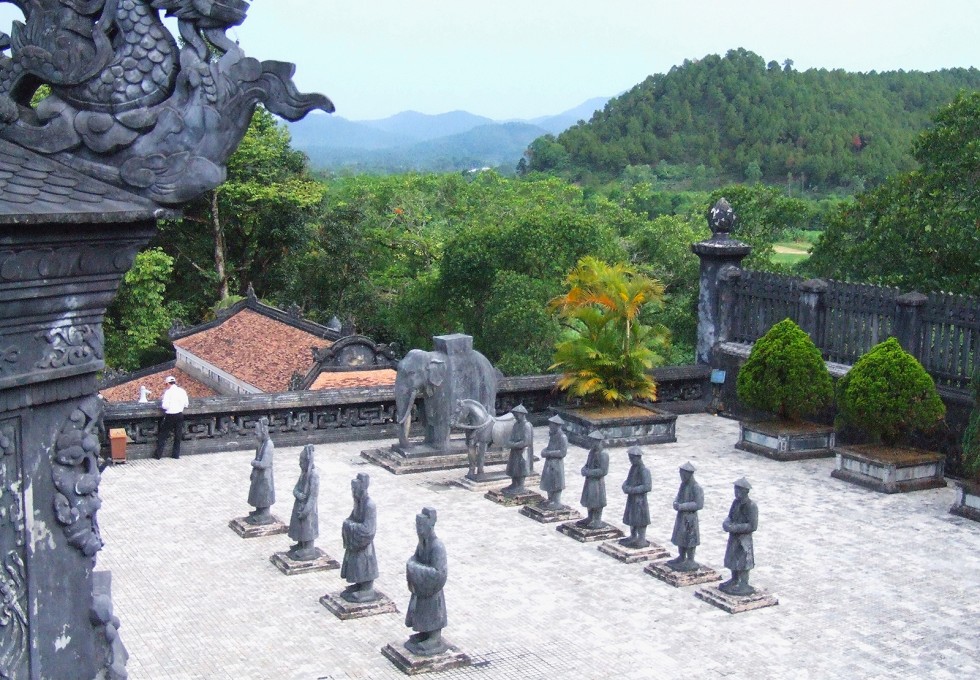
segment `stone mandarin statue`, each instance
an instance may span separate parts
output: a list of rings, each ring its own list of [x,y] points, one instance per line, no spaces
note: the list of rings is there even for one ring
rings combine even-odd
[[[629,460],[631,465],[627,477],[622,486],[623,493],[627,494],[627,498],[623,521],[631,530],[630,536],[619,540],[620,544],[626,547],[639,549],[648,547],[650,543],[646,538],[646,530],[650,523],[650,516],[647,495],[652,490],[652,483],[650,471],[643,463],[643,450],[636,445],[628,449]]]
[[[508,442],[510,453],[506,469],[506,473],[512,480],[511,484],[501,490],[506,497],[525,493],[525,480],[530,473],[529,462],[533,455],[533,428],[527,420],[527,410],[523,405],[519,405],[511,411],[515,419]]]
[[[696,549],[700,542],[698,512],[703,508],[704,502],[703,490],[694,478],[695,467],[688,461],[679,468],[681,483],[673,504],[676,515],[671,541],[679,549],[678,557],[668,561],[667,565],[676,571],[695,571],[700,567],[695,560]]]
[[[561,427],[565,422],[556,414],[549,419],[549,440],[545,449],[541,452],[544,462],[540,482],[540,489],[546,492],[548,497],[546,501],[540,504],[542,508],[553,510],[562,508],[561,495],[565,487],[564,460],[567,454],[568,439]]]
[[[290,558],[299,561],[309,561],[317,558],[318,554],[313,544],[318,535],[318,502],[319,476],[314,464],[314,447],[308,444],[301,452],[299,462],[301,473],[293,491],[294,503],[287,537],[298,542],[287,551]]]
[[[415,553],[407,562],[406,575],[411,596],[406,618],[406,625],[416,631],[404,645],[413,655],[430,656],[446,651],[448,647],[442,639],[442,630],[447,624],[447,610],[443,591],[448,575],[448,567],[445,547],[434,531],[437,515],[436,510],[426,507],[416,517],[418,543]]]
[[[274,445],[270,437],[267,417],[262,417],[256,423],[255,428],[258,444],[255,456],[251,462],[250,486],[248,498],[248,504],[256,508],[244,519],[248,523],[254,525],[272,524],[275,520],[271,513],[270,508],[275,502],[275,493],[273,471],[273,463]]]
[[[730,595],[745,596],[755,594],[755,589],[748,584],[749,571],[754,568],[754,551],[752,535],[758,527],[758,509],[756,503],[748,498],[751,486],[744,476],[734,483],[735,499],[722,526],[729,534],[724,561],[724,566],[732,571],[732,578],[718,586],[720,590]]]
[[[608,473],[609,461],[608,455],[604,449],[604,436],[599,431],[589,433],[589,437],[594,443],[590,450],[585,465],[581,468],[581,473],[585,479],[580,501],[582,506],[586,508],[588,513],[587,517],[577,523],[585,529],[601,529],[604,525],[602,518],[603,510],[607,503],[605,484],[605,478]]]
[[[370,479],[366,473],[360,473],[351,482],[351,486],[354,505],[350,515],[342,524],[342,538],[345,552],[340,575],[351,585],[341,593],[341,597],[349,602],[364,603],[376,601],[380,597],[374,589],[374,582],[379,574],[378,566],[373,542],[376,532],[376,506],[368,494]]]

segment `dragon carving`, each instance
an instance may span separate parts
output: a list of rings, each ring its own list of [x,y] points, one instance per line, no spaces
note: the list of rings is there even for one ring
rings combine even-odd
[[[287,120],[298,120],[316,108],[332,113],[334,105],[321,94],[301,94],[292,82],[293,64],[258,60],[248,57],[225,33],[245,20],[249,4],[243,0],[0,0],[18,6],[26,21],[14,23],[11,34],[0,33],[0,138],[54,159],[85,174],[166,206],[177,206],[218,185],[225,180],[225,163],[244,135],[257,103]],[[176,18],[183,44],[180,48],[160,17],[161,12]],[[52,93],[32,107],[30,101],[41,84],[49,85]]]

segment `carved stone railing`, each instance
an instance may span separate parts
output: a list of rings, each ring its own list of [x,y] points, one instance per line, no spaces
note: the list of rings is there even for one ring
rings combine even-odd
[[[242,396],[220,396],[193,400],[185,413],[183,453],[204,453],[249,449],[255,446],[254,424],[262,416],[269,418],[270,430],[277,447],[333,442],[396,438],[394,390],[391,386],[317,391],[302,391]],[[564,403],[564,395],[556,390],[557,375],[505,377],[498,388],[497,412],[504,412],[521,403],[529,410],[531,422],[541,426],[548,416],[550,407]],[[161,412],[157,404],[122,403],[108,405],[104,415],[106,429],[125,428],[128,437],[127,458],[145,458],[153,454]],[[702,366],[658,368],[653,374],[658,383],[658,405],[676,412],[688,412],[704,410],[709,368]],[[424,410],[417,404],[413,423],[421,428]]]

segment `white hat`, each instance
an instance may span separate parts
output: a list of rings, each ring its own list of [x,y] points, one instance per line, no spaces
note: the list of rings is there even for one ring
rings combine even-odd
[[[168,376],[165,378],[165,382],[169,384],[173,384],[177,382],[174,376]]]

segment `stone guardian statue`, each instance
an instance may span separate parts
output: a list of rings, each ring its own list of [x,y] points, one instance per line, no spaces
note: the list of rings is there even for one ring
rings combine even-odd
[[[561,494],[565,487],[564,460],[567,454],[568,440],[561,428],[564,422],[557,414],[548,419],[549,427],[549,440],[547,446],[541,453],[544,462],[540,482],[540,489],[546,492],[548,497],[544,503],[540,504],[543,509],[556,510],[562,507]]]
[[[735,499],[722,526],[729,534],[724,561],[724,566],[732,571],[731,579],[719,585],[719,590],[730,595],[747,596],[755,593],[755,589],[748,584],[749,571],[754,568],[754,552],[752,535],[758,527],[758,509],[756,503],[749,498],[751,484],[743,477],[734,483]]]
[[[515,419],[507,445],[511,448],[505,473],[512,479],[511,483],[500,492],[506,496],[515,496],[526,492],[525,485],[525,479],[530,475],[529,462],[533,455],[533,427],[527,420],[527,410],[523,405],[519,405],[511,411]]]
[[[406,566],[406,576],[411,597],[406,616],[406,625],[416,631],[405,643],[406,649],[419,656],[430,656],[442,653],[448,649],[442,638],[442,630],[447,624],[447,610],[443,591],[448,575],[448,567],[445,547],[434,531],[437,516],[436,509],[425,507],[416,517],[418,544],[415,552],[409,559]]]
[[[689,461],[679,468],[681,483],[673,504],[676,515],[671,541],[678,549],[678,557],[666,562],[674,571],[698,571],[699,565],[695,560],[696,549],[700,542],[698,512],[703,508],[704,502],[703,490],[694,477],[695,467]]]
[[[646,530],[650,523],[650,516],[647,495],[652,490],[652,483],[650,471],[643,463],[643,450],[638,446],[633,446],[628,449],[629,460],[631,465],[627,477],[622,486],[622,490],[627,495],[627,499],[623,521],[631,530],[630,536],[619,540],[620,544],[626,547],[639,549],[648,547],[650,543],[646,538]]]
[[[270,437],[267,417],[262,417],[256,423],[255,430],[258,443],[255,456],[251,463],[250,486],[248,498],[248,504],[254,507],[245,520],[248,524],[257,525],[271,524],[275,521],[269,508],[275,503],[275,492],[273,472],[273,465],[274,445]]]
[[[350,516],[344,520],[342,527],[342,538],[345,551],[341,571],[341,575],[350,585],[341,593],[341,597],[349,602],[358,603],[367,603],[379,599],[379,595],[374,589],[374,582],[379,574],[378,565],[373,542],[376,532],[376,506],[368,494],[370,479],[368,474],[360,473],[350,482],[354,504]]]
[[[288,555],[292,560],[305,561],[316,559],[318,555],[313,543],[318,536],[318,500],[319,476],[314,464],[314,446],[306,445],[300,455],[299,462],[301,473],[293,491],[294,503],[287,537],[298,542],[288,550]]]
[[[585,464],[580,471],[585,480],[580,501],[582,506],[586,508],[588,513],[587,517],[577,523],[584,528],[595,530],[602,528],[604,524],[602,520],[603,509],[607,504],[605,484],[605,478],[608,473],[609,463],[608,455],[604,449],[604,437],[601,432],[595,431],[588,435],[593,442]]]

